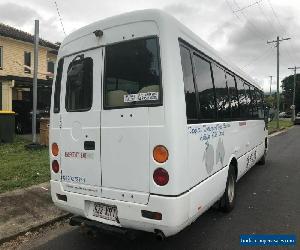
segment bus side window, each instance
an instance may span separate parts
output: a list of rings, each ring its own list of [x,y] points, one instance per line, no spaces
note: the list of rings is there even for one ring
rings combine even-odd
[[[230,104],[229,100],[227,84],[226,85],[225,71],[219,67],[214,64],[212,64],[213,77],[214,81],[215,93],[216,97],[217,111],[218,120],[221,121],[226,120],[231,120]]]
[[[257,101],[258,113],[258,118],[260,119],[264,119],[264,112],[263,97],[261,91],[260,92],[257,88],[256,90],[255,88]]]
[[[195,69],[195,79],[198,92],[198,94],[200,105],[200,120],[204,122],[216,121],[215,120],[216,116],[215,101],[215,97],[213,85],[212,81],[211,66],[209,62],[194,54],[193,57]]]
[[[246,115],[247,119],[252,119],[252,104],[250,91],[250,87],[245,81],[244,83],[245,94],[246,104]]]
[[[233,120],[237,119],[240,117],[239,104],[238,106],[239,101],[238,96],[238,92],[236,87],[236,83],[234,78],[231,74],[227,73],[226,74],[226,78],[229,94],[231,110],[231,116]]]
[[[54,103],[53,112],[55,113],[59,113],[60,111],[60,99],[61,87],[61,83],[63,68],[64,60],[62,59],[60,59],[57,65],[57,69],[55,82],[54,99]]]
[[[191,57],[189,50],[185,47],[180,45],[181,63],[182,65],[183,77],[185,96],[186,108],[187,124],[196,123],[198,119],[197,110],[196,92],[194,83],[193,78],[192,64]]]
[[[237,77],[236,78],[237,84],[237,88],[239,100],[240,114],[240,118],[243,119],[247,119],[248,117],[247,103],[246,99],[246,95],[243,83],[241,79]]]
[[[252,86],[250,86],[250,90],[252,102],[252,116],[254,119],[258,119],[258,113],[257,98],[255,88]]]

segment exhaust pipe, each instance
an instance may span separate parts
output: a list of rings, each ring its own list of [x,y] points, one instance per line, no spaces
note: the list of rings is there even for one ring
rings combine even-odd
[[[159,241],[162,241],[166,239],[164,238],[166,238],[164,234],[161,230],[155,229],[154,231],[156,239]]]

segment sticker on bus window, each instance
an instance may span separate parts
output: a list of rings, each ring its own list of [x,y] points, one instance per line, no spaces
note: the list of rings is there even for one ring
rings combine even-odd
[[[142,93],[132,94],[124,95],[124,103],[136,102],[143,101],[155,101],[159,99],[159,92],[145,92],[147,93]]]

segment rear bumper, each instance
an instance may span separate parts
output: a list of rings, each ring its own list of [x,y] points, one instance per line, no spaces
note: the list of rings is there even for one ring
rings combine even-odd
[[[69,212],[86,218],[90,220],[118,227],[153,232],[156,230],[160,230],[167,236],[173,235],[180,231],[189,224],[189,206],[185,205],[189,203],[189,192],[177,197],[169,197],[153,195],[150,195],[148,204],[146,205],[97,197],[64,191],[60,182],[51,180],[51,193],[53,202],[60,208]],[[99,202],[104,204],[117,206],[119,223],[92,216],[91,207],[94,202]],[[141,210],[146,210],[154,212],[160,212],[162,215],[162,220],[155,220],[142,217]],[[58,195],[66,195],[67,200],[58,199]]]

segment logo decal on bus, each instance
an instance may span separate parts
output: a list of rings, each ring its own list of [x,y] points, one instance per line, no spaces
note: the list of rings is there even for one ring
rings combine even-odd
[[[79,152],[65,152],[64,156],[67,158],[71,158],[84,159],[92,159],[94,158],[94,154],[93,153]]]
[[[203,161],[205,161],[205,165],[207,173],[210,174],[212,173],[214,165],[221,164],[221,169],[224,165],[225,151],[224,143],[222,138],[225,134],[225,129],[231,127],[230,123],[217,123],[219,124],[209,125],[201,125],[196,127],[192,126],[188,126],[188,133],[191,134],[195,135],[199,135],[199,137],[200,141],[204,141],[206,146],[205,149],[203,156]],[[218,141],[216,145],[216,148],[214,148],[215,143],[210,143],[209,141],[214,138],[218,138]]]

